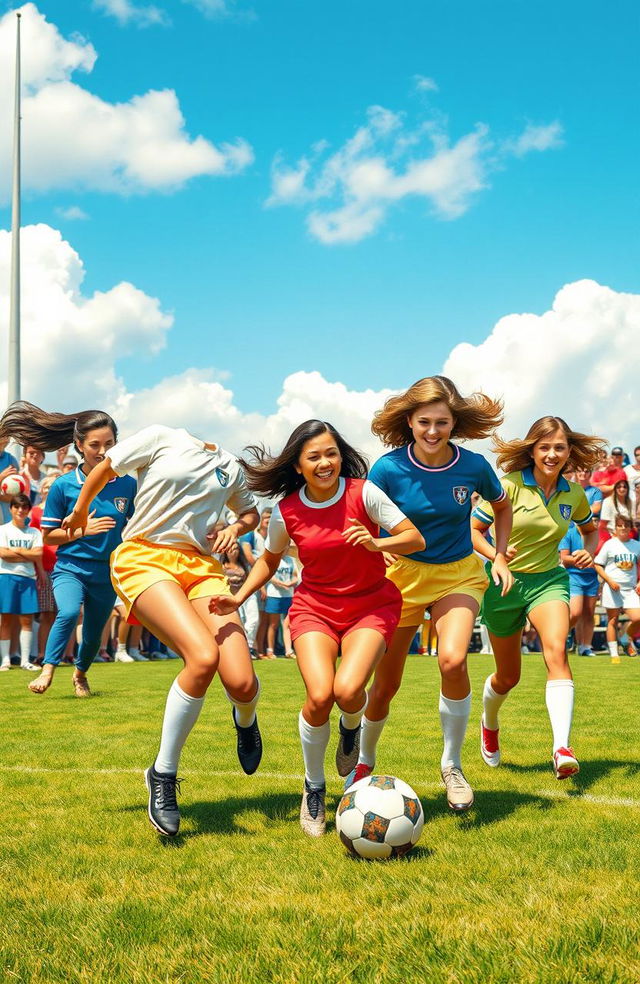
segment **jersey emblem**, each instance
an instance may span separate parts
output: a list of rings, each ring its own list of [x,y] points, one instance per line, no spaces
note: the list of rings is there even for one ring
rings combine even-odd
[[[229,474],[225,470],[220,467],[216,467],[215,472],[217,478],[222,488],[226,488],[229,482]]]
[[[125,513],[128,503],[128,499],[124,497],[116,497],[113,501],[115,506],[121,513]]]
[[[559,504],[559,510],[562,518],[566,520],[570,519],[571,515],[572,509],[571,505],[567,504]]]
[[[452,492],[455,500],[460,506],[466,503],[469,497],[469,489],[464,486],[457,486],[452,488]]]

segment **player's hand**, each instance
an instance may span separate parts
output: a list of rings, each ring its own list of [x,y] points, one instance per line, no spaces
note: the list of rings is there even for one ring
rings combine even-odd
[[[612,580],[611,579],[608,583],[611,590],[616,592],[620,590],[620,587],[618,583]]]
[[[392,566],[397,562],[398,556],[387,552],[383,550],[382,554],[385,565],[388,568]]]
[[[573,566],[579,569],[586,569],[594,567],[594,561],[592,555],[586,550],[580,549],[573,552]]]
[[[84,535],[89,519],[86,510],[79,510],[76,508],[67,516],[62,520],[61,527],[67,534],[68,540],[73,540]],[[95,515],[92,512],[91,516]]]
[[[10,465],[4,469],[0,472],[0,482],[6,477],[13,474],[18,474],[18,471],[15,466]]]
[[[209,606],[209,610],[212,614],[221,615],[227,615],[235,613],[240,606],[234,597],[226,595],[218,595],[210,597]]]
[[[354,546],[359,545],[372,552],[379,552],[380,548],[378,542],[367,528],[355,518],[349,516],[349,521],[352,525],[347,528],[342,534],[346,542]]]
[[[516,557],[518,552],[516,547],[508,544],[505,555],[508,564]]]
[[[88,517],[84,532],[84,536],[92,536],[107,532],[115,527],[116,523],[114,518],[108,516],[97,518],[94,510]]]
[[[640,595],[640,583],[639,581],[635,588],[636,593],[639,595]]]
[[[260,600],[264,602],[265,601],[266,601],[267,596],[266,587],[262,586],[259,590]]]
[[[503,597],[513,588],[514,579],[513,575],[508,566],[506,558],[502,554],[497,554],[491,566],[491,574],[493,581],[496,586],[502,584],[501,597]]]
[[[207,540],[211,543],[211,552],[214,554],[220,554],[227,553],[231,547],[237,543],[237,528],[233,524],[216,533],[214,532],[206,535]]]

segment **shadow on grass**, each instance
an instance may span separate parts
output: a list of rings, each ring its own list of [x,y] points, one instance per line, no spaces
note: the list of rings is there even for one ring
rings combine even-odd
[[[533,806],[544,812],[553,809],[555,804],[546,797],[530,793],[507,790],[485,790],[477,794],[473,807],[468,811],[454,815],[454,819],[463,829],[467,828],[473,830],[503,821],[522,807]],[[428,813],[425,809],[425,822],[443,813],[442,808],[438,809],[436,803]]]
[[[578,797],[589,790],[595,783],[611,774],[613,770],[624,769],[630,777],[640,775],[640,763],[613,759],[580,760],[580,772],[569,780],[561,781],[562,788],[566,789],[568,795]],[[513,773],[537,773],[548,776],[551,772],[550,765],[539,763],[528,765],[521,765],[513,763],[503,763],[500,768]]]

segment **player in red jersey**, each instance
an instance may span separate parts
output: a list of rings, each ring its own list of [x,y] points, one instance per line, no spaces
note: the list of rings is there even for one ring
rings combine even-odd
[[[423,536],[381,490],[366,480],[367,464],[363,457],[349,446],[330,423],[310,419],[294,430],[280,455],[271,456],[261,447],[248,447],[252,460],[242,462],[249,488],[258,494],[280,499],[271,516],[263,555],[257,559],[247,580],[233,597],[215,596],[209,605],[218,615],[231,613],[272,577],[291,539],[297,546],[303,574],[288,615],[298,663],[306,688],[306,699],[298,720],[305,766],[305,780],[300,817],[303,830],[313,837],[325,831],[325,791],[324,758],[330,735],[329,715],[335,702],[342,712],[336,762],[339,774],[346,777],[357,761],[361,719],[367,704],[366,685],[396,628],[401,609],[400,591],[386,578],[383,550],[402,555],[424,548]],[[379,537],[380,526],[390,534],[384,540]],[[337,655],[343,657],[336,670]]]

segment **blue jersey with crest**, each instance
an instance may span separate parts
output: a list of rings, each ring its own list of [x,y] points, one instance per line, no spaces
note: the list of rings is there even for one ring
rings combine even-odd
[[[123,527],[132,515],[137,483],[131,476],[126,475],[109,481],[105,487],[94,499],[89,508],[90,513],[95,512],[96,519],[107,516],[115,519],[115,527],[104,533],[82,537],[57,546],[55,570],[81,574],[94,573],[99,580],[109,580],[108,562],[111,552],[121,543]],[[50,489],[45,504],[40,526],[44,532],[60,527],[63,519],[73,510],[86,477],[79,466],[74,470],[57,478]]]
[[[451,443],[452,459],[446,464],[437,468],[423,465],[414,454],[413,445],[403,446],[381,457],[373,466],[368,478],[386,493],[389,497],[416,526],[425,537],[426,549],[408,555],[411,559],[432,564],[443,564],[458,561],[470,555],[473,551],[470,526],[471,496],[476,491],[489,501],[499,501],[506,497],[496,473],[483,456]]]

